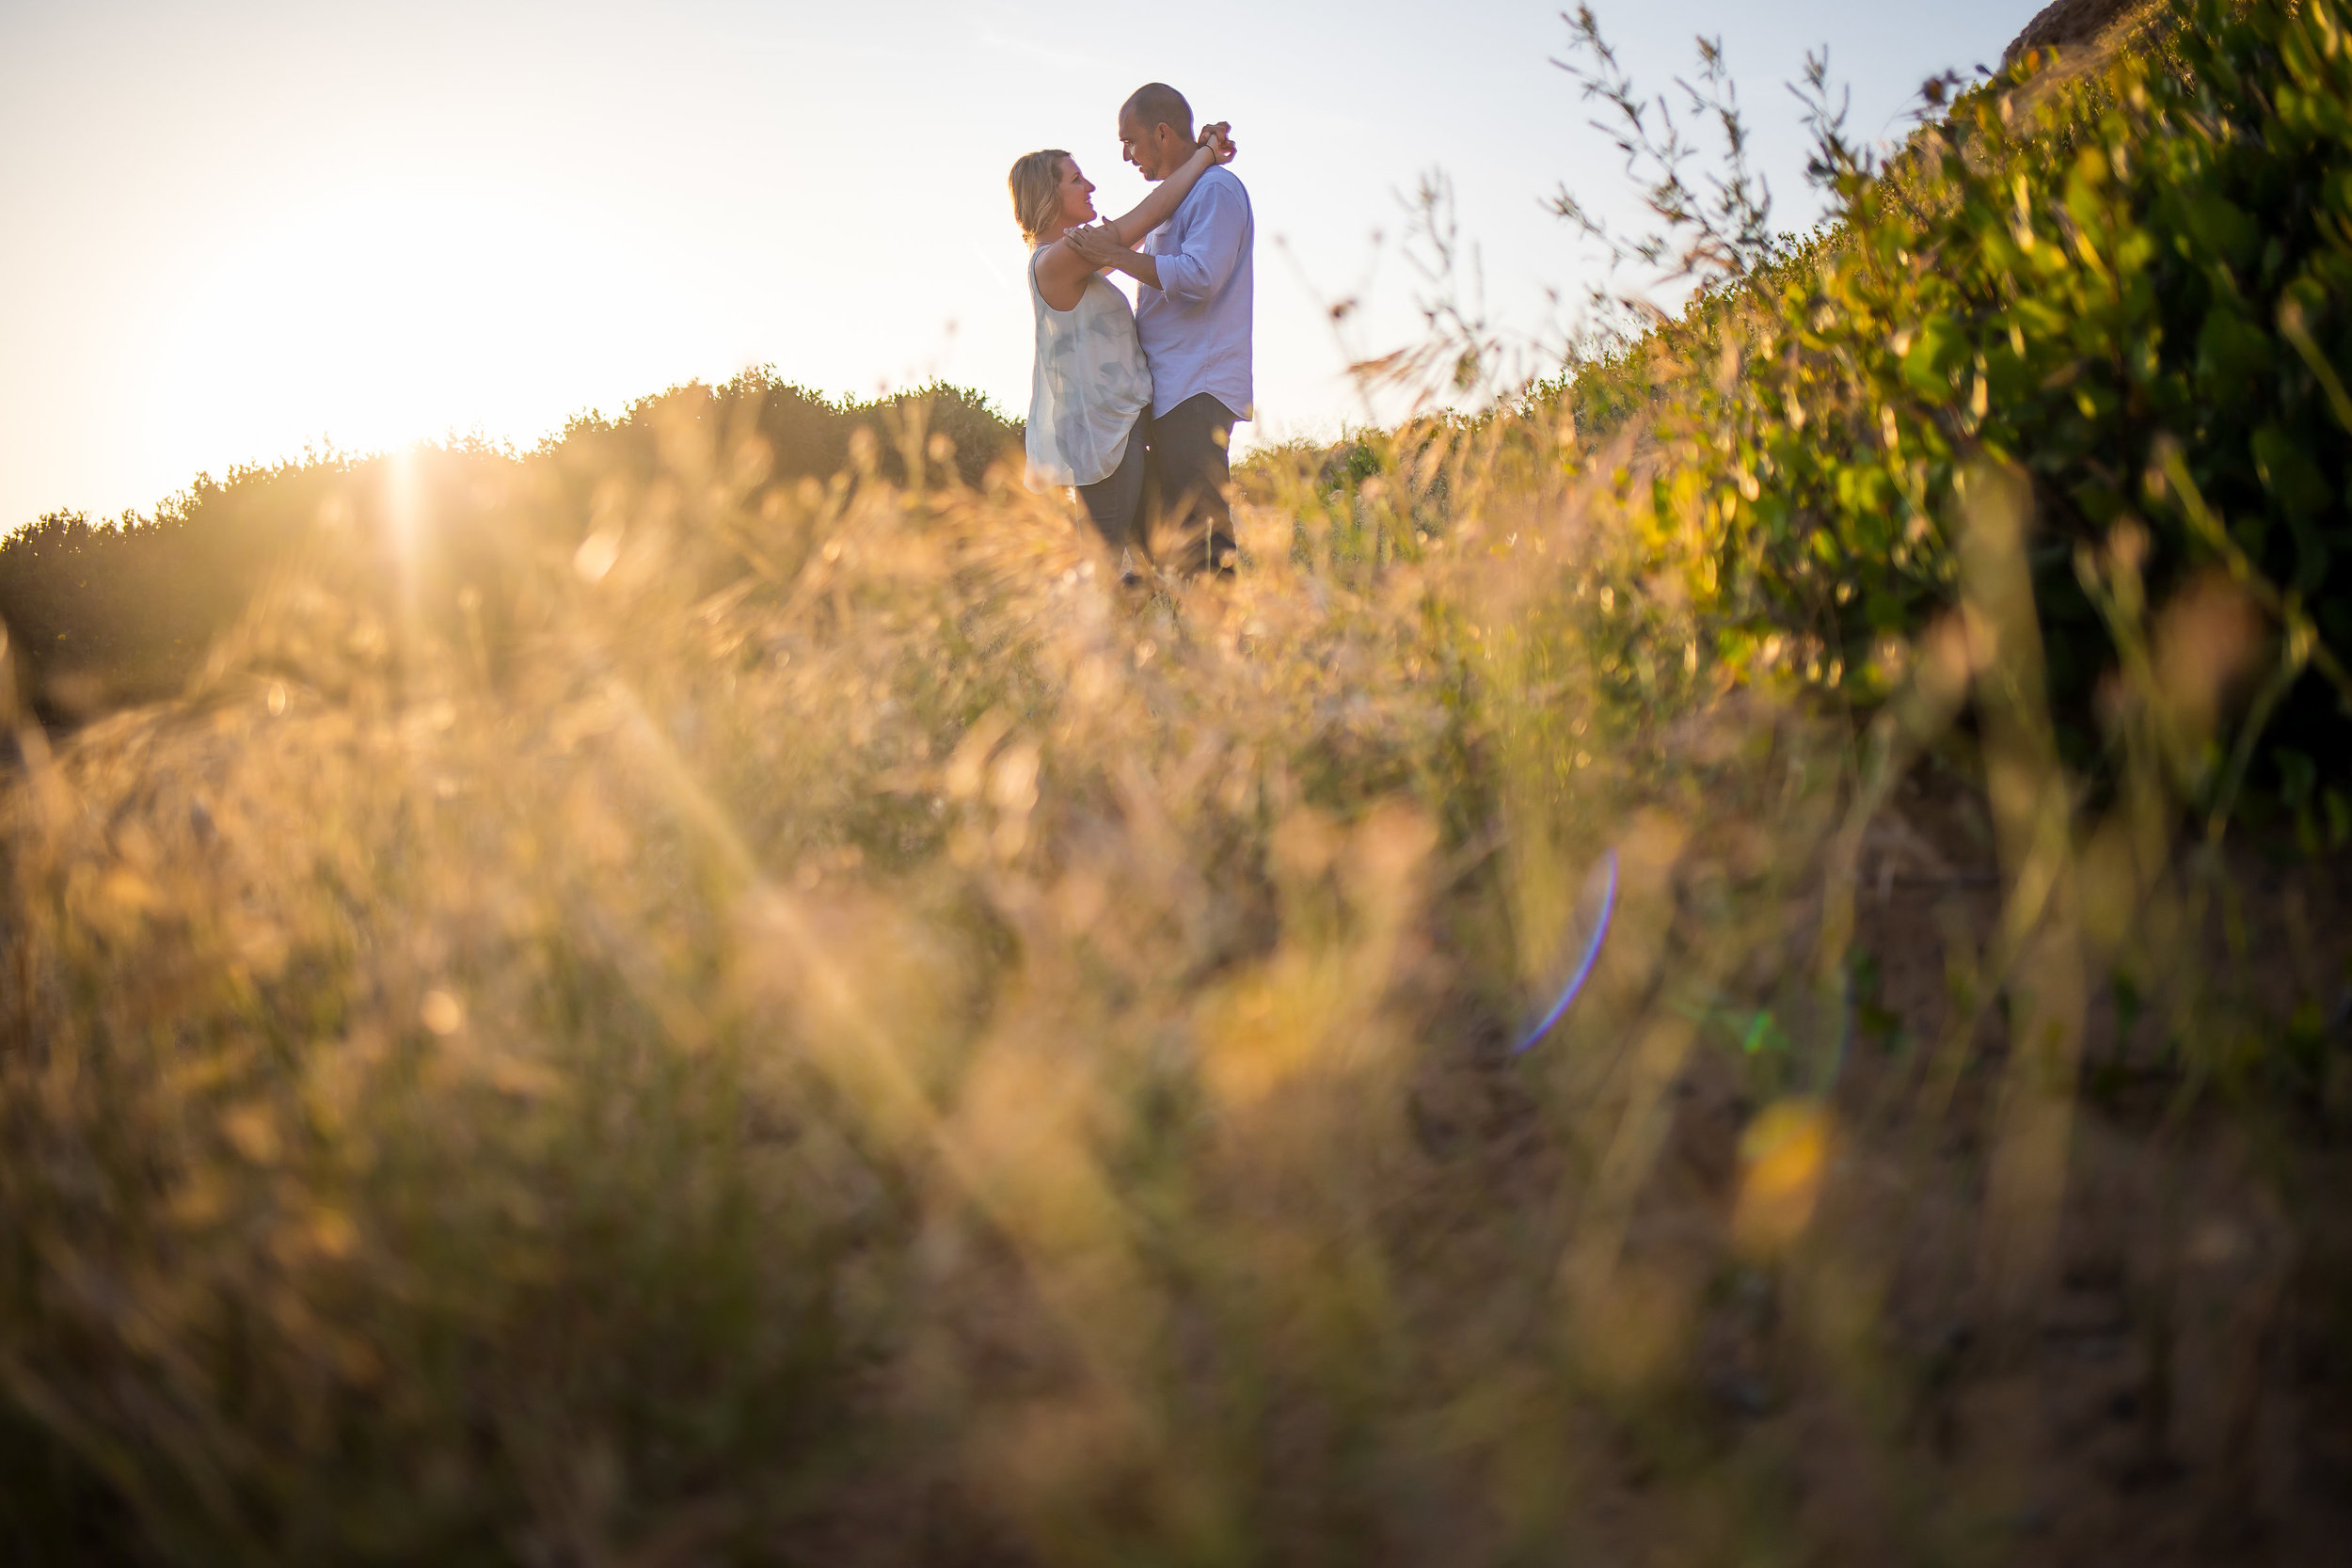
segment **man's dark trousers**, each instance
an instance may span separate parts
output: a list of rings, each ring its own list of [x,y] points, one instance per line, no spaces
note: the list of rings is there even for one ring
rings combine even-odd
[[[1156,559],[1166,565],[1194,573],[1232,574],[1237,557],[1228,494],[1230,483],[1229,442],[1235,416],[1212,395],[1201,392],[1150,421],[1144,500]]]

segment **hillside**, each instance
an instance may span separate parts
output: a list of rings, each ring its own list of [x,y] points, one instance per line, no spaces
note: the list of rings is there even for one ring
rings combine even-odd
[[[1883,167],[1821,127],[1839,221],[1806,240],[1720,234],[1690,309],[1496,408],[1256,460],[1244,477],[1237,579],[1121,590],[1066,506],[1014,483],[1001,420],[960,398],[846,411],[764,378],[671,394],[525,455],[453,451],[242,477],[119,536],[55,523],[0,588],[118,641],[83,668],[10,619],[24,689],[75,726],[19,722],[0,816],[0,1541],[16,1560],[101,1562],[1275,1563],[2328,1561],[2352,1526],[2351,868],[2341,662],[2352,458],[2352,61],[2344,0],[2207,8],[2064,80],[2035,57],[1956,101]],[[180,578],[65,570],[100,561],[218,562],[206,624],[151,609]]]

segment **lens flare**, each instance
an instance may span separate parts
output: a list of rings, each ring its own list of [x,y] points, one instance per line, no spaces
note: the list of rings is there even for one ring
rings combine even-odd
[[[1514,1047],[1513,1054],[1520,1054],[1533,1048],[1555,1026],[1583,989],[1595,968],[1613,915],[1618,887],[1618,858],[1613,848],[1605,853],[1600,868],[1605,876],[1597,911],[1590,919],[1590,931],[1577,963],[1555,1000]]]

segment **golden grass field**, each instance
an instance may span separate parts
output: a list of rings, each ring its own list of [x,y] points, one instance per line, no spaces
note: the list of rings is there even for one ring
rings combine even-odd
[[[2152,446],[2144,514],[2081,525],[2040,458],[1991,450],[1987,369],[1933,334],[1819,331],[1815,404],[1739,403],[1770,329],[1763,293],[1725,294],[1597,368],[1651,416],[1596,420],[1589,381],[1242,466],[1237,578],[1120,590],[1071,508],[893,404],[830,480],[795,474],[742,388],[683,388],[527,457],[434,448],[239,481],[301,512],[255,596],[177,693],[62,724],[66,654],[21,648],[0,818],[0,1543],[22,1562],[1854,1564],[2325,1563],[2352,1526],[2351,895],[2332,775],[2264,737],[2328,661],[2328,595],[2283,586],[2201,499],[2202,449]],[[1729,614],[1728,537],[1775,499],[1752,451],[1809,428],[1837,498],[1942,484],[1943,501],[1788,536],[1833,626],[1880,526],[1899,543],[1916,613],[1867,645]],[[2087,150],[2075,183],[1988,224],[2095,261],[2125,153]],[[1584,944],[1606,866],[1616,896],[1592,979],[1548,1035],[1515,1050]],[[1862,230],[1755,276],[1874,288]],[[2053,559],[2097,602],[2103,669],[2060,682],[2089,636],[2050,600]],[[2282,371],[2296,415],[2324,429],[2324,354]],[[2104,418],[2078,363],[2029,394]],[[1889,273],[1937,288],[1957,270],[1888,244]],[[1941,167],[1974,209],[1982,146]]]
[[[2329,1540],[2339,1504],[2288,1481],[2327,1458],[2340,1389],[2277,1348],[2305,1343],[2339,1148],[2215,1109],[2167,1065],[2212,1077],[2343,971],[2335,865],[2170,859],[2139,798],[2074,817],[2010,644],[1979,660],[1986,626],[2020,638],[2015,519],[1992,483],[1968,613],[1922,641],[1905,693],[1863,732],[1793,690],[1727,689],[1625,655],[1625,619],[1676,614],[1611,575],[1612,488],[1558,461],[1573,433],[1523,420],[1442,433],[1350,496],[1269,460],[1249,476],[1238,582],[1122,597],[1058,504],[992,484],[914,481],[765,486],[762,455],[682,403],[651,477],[609,479],[586,539],[525,561],[506,653],[379,614],[327,546],[273,583],[187,697],[24,746],[8,798],[5,1205],[11,1220],[0,1354],[21,1458],[2,1518],[29,1545],[131,1560],[628,1562],[2079,1560],[2090,1544],[2167,1544],[2252,1517],[2284,1551]],[[1507,1053],[1590,866],[1614,848],[1622,895],[1592,987],[1535,1050]],[[2228,607],[2164,631],[2149,700],[2195,723],[2194,666],[2237,633]],[[2089,1098],[2019,1038],[2020,1007],[2092,1069]],[[2012,705],[1973,736],[1952,726],[1968,690]]]

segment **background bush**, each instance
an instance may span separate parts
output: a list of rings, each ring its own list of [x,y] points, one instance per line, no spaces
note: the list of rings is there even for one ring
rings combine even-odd
[[[1714,652],[1738,673],[1775,662],[1872,696],[1875,640],[1914,630],[1956,603],[1962,476],[1985,458],[2029,475],[2036,520],[2035,585],[2051,679],[2075,761],[2100,747],[2090,698],[2131,635],[2111,624],[2110,564],[2126,558],[2149,604],[2208,570],[2255,584],[2294,660],[2274,735],[2336,777],[2351,755],[2339,689],[2313,667],[2311,642],[2352,646],[2351,410],[2342,374],[2352,355],[2352,63],[2337,5],[2209,6],[2120,54],[2111,70],[2042,91],[2030,59],[1925,126],[1883,174],[1831,139],[1817,159],[1840,205],[1829,230],[1706,294],[1686,319],[1559,387],[1597,432],[1640,408],[1664,451],[1646,477],[1655,563],[1683,573],[1710,628]]]
[[[771,485],[849,473],[861,432],[870,455],[859,470],[904,483],[910,460],[943,464],[970,484],[1020,442],[1021,429],[973,391],[936,384],[866,403],[831,401],[757,370],[713,388],[691,385],[641,400],[614,421],[585,416],[526,454],[469,442],[421,449],[396,457],[333,456],[233,471],[221,482],[205,475],[149,515],[95,525],[80,513],[49,514],[0,540],[0,626],[7,626],[26,696],[52,719],[69,720],[178,692],[270,577],[326,548],[371,553],[385,594],[401,583],[437,622],[457,627],[461,591],[495,617],[510,600],[514,563],[535,545],[579,541],[595,511],[595,485],[648,477],[664,462],[661,441],[724,444]],[[389,523],[394,507],[430,520],[397,572],[384,543],[402,534]],[[931,436],[948,443],[945,459],[923,456]],[[516,509],[523,494],[545,502]]]

